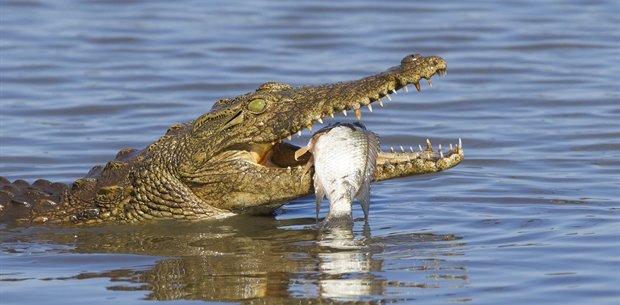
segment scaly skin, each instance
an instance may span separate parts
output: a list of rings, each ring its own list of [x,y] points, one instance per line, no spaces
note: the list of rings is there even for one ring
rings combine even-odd
[[[110,221],[132,222],[150,219],[183,219],[192,220],[228,216],[240,213],[269,213],[289,201],[312,193],[312,174],[304,173],[304,166],[308,161],[308,154],[296,161],[293,156],[298,147],[282,141],[305,128],[309,128],[323,117],[353,109],[359,120],[361,116],[360,107],[378,102],[392,92],[413,83],[418,90],[420,79],[429,79],[436,74],[446,74],[446,62],[438,56],[409,55],[403,58],[400,65],[360,80],[315,86],[293,87],[285,84],[272,82],[261,85],[256,91],[216,102],[211,111],[188,123],[172,126],[165,135],[143,150],[121,150],[115,159],[104,166],[96,166],[83,178],[69,186],[40,179],[31,185],[20,179],[11,183],[4,178],[0,178],[0,220],[15,219],[32,222],[75,223],[94,223]],[[374,180],[382,180],[405,176],[437,172],[460,164],[464,154],[459,144],[446,152],[433,151],[432,146],[428,145],[424,151],[404,153],[380,152]]]

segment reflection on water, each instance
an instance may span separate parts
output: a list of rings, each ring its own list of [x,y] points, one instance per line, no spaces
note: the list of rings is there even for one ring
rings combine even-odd
[[[318,252],[320,276],[319,284],[321,297],[333,299],[354,301],[372,295],[383,295],[381,280],[376,278],[371,272],[382,272],[382,264],[380,260],[374,259],[370,250],[371,242],[370,228],[365,222],[362,240],[355,240],[352,223],[344,222],[339,224],[320,229],[318,243],[320,252]]]
[[[200,300],[239,301],[252,303],[279,304],[291,299],[307,299],[311,304],[326,299],[339,303],[362,301],[374,302],[389,299],[389,287],[437,288],[441,286],[441,275],[436,274],[450,252],[457,253],[462,245],[451,241],[458,239],[453,235],[410,234],[373,238],[367,225],[357,232],[351,227],[334,227],[327,231],[319,231],[310,219],[279,221],[269,218],[251,218],[239,217],[229,220],[181,225],[170,223],[147,225],[97,228],[49,230],[44,228],[14,229],[2,236],[3,252],[1,258],[5,260],[19,254],[7,254],[7,248],[31,247],[44,241],[70,246],[74,249],[63,248],[62,252],[89,254],[107,253],[109,260],[114,260],[116,254],[132,254],[161,257],[149,266],[58,275],[53,280],[78,280],[106,278],[111,281],[107,288],[114,291],[146,291],[146,299],[157,300],[195,299]],[[382,274],[386,268],[382,256],[385,251],[414,251],[419,255],[408,255],[406,264],[399,267],[422,274],[389,282]],[[29,275],[7,266],[3,272],[2,281],[32,281]],[[74,270],[92,269],[87,259],[80,259]],[[459,276],[464,277],[464,266],[458,266]],[[430,259],[436,265],[432,268],[424,267]],[[47,265],[45,257],[40,257],[39,264]]]

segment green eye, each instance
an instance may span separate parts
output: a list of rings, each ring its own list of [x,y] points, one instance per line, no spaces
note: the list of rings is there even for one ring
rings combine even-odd
[[[266,105],[266,101],[263,99],[253,99],[248,105],[248,110],[254,113],[260,113],[264,111]]]

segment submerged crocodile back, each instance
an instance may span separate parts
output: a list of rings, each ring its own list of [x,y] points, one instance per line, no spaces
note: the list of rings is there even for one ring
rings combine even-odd
[[[31,184],[23,180],[16,180],[12,183],[4,177],[0,177],[0,220],[2,222],[20,219],[31,219],[33,215],[52,209],[61,202],[63,194],[68,187],[65,183],[53,183],[47,180],[40,179]]]
[[[124,149],[119,152],[114,160],[107,163],[103,166],[98,165],[91,169],[88,174],[69,185],[62,183],[55,183],[42,179],[37,180],[31,184],[19,179],[12,182],[0,176],[0,222],[20,221],[35,222],[81,222],[96,221],[102,218],[114,218],[120,214],[123,206],[119,203],[128,197],[129,189],[129,177],[130,171],[137,158],[139,151],[132,149]]]

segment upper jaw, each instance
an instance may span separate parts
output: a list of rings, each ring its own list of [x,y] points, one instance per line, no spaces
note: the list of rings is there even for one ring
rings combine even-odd
[[[447,65],[442,58],[434,56],[424,57],[416,54],[407,56],[401,60],[401,64],[385,71],[359,80],[339,83],[315,86],[288,87],[275,93],[280,101],[278,107],[289,107],[282,110],[274,109],[270,119],[254,122],[262,129],[270,130],[270,134],[262,134],[255,138],[249,152],[255,156],[256,163],[263,165],[269,165],[279,167],[302,165],[305,160],[291,160],[290,156],[297,146],[282,142],[291,139],[294,134],[301,135],[301,131],[306,128],[312,132],[314,124],[318,123],[323,124],[323,119],[328,116],[332,118],[336,115],[348,116],[348,111],[352,110],[357,120],[361,120],[362,112],[361,108],[365,106],[369,111],[373,113],[373,103],[383,107],[384,100],[391,100],[391,94],[401,91],[409,92],[408,85],[412,84],[420,92],[420,81],[425,78],[432,87],[431,78],[435,75],[446,75]],[[273,158],[277,162],[270,162]],[[290,108],[291,104],[297,104]]]
[[[384,72],[355,81],[344,82],[332,84],[291,88],[280,93],[287,102],[300,104],[292,110],[284,110],[284,118],[276,118],[281,122],[286,120],[286,124],[271,122],[283,127],[275,128],[270,140],[266,141],[274,144],[285,139],[291,139],[292,135],[296,134],[300,135],[302,130],[306,128],[311,131],[316,123],[324,124],[322,119],[340,114],[347,116],[348,111],[352,110],[357,120],[361,120],[362,108],[366,106],[369,111],[373,112],[373,103],[383,107],[384,99],[391,100],[391,95],[401,91],[409,92],[408,85],[413,84],[417,91],[421,90],[420,81],[425,78],[432,87],[431,77],[435,75],[446,76],[447,66],[445,60],[436,56],[423,57],[417,53],[403,58],[400,65],[390,68]]]

